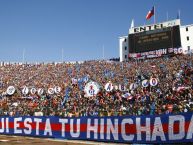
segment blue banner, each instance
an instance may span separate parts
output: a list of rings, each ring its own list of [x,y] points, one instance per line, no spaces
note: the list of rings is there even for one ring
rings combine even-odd
[[[31,136],[53,138],[57,138],[73,140],[88,140],[108,142],[135,143],[172,143],[189,142],[193,142],[193,112],[188,112],[190,113],[186,113],[171,115],[159,115],[155,116],[151,115],[145,116],[125,116],[103,117],[90,117],[70,118],[48,117],[31,117],[27,116],[21,117],[8,117],[4,116],[0,117],[0,134]]]

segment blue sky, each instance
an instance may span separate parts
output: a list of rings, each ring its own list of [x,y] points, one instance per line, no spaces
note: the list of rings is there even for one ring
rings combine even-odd
[[[119,53],[118,46],[119,48],[118,37],[120,36],[127,35],[132,19],[135,19],[135,26],[153,23],[153,19],[146,21],[145,16],[154,4],[156,8],[156,21],[161,22],[166,20],[166,14],[168,11],[169,19],[175,19],[177,15],[177,11],[181,10],[181,23],[184,25],[193,23],[192,11],[193,1],[191,0],[110,0],[0,0],[0,61],[22,62],[22,53],[25,48],[25,61],[32,62],[44,62],[61,61],[62,57],[62,48],[64,52],[64,61],[90,60],[95,59],[102,59],[102,51],[104,45],[105,54],[105,58],[119,57]]]

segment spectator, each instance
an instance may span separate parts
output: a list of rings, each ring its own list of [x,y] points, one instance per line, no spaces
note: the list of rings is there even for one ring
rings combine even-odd
[[[19,116],[30,115],[41,116],[45,115],[67,117],[92,116],[110,116],[137,115],[172,114],[182,112],[188,112],[193,110],[193,75],[193,66],[192,68],[193,56],[181,55],[179,56],[175,56],[167,59],[163,58],[158,58],[136,62],[122,62],[124,63],[109,61],[88,61],[81,63],[59,63],[37,64],[22,64],[24,65],[15,64],[5,65],[0,67],[1,84],[0,89],[0,115]],[[85,97],[84,88],[88,80],[88,78],[100,84],[102,87],[99,93],[95,96],[89,97]],[[110,80],[115,87],[122,83],[126,87],[126,91],[119,91],[117,88],[110,92],[106,92],[103,88]],[[157,86],[144,88],[141,86],[141,82],[145,79],[149,79],[153,77],[157,78],[159,82]],[[25,95],[21,91],[24,86],[31,88],[44,88],[44,93],[42,94],[30,92]],[[48,88],[52,88],[56,86],[61,87],[61,92],[55,94],[50,94],[47,92]],[[16,92],[12,95],[6,95],[6,90],[9,86],[13,86],[16,88]],[[134,82],[137,86],[134,90],[130,90],[130,84]],[[127,93],[131,94],[129,98],[123,98],[122,96]]]

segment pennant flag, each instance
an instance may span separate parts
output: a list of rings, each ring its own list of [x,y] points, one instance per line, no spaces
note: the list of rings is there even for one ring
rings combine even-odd
[[[69,97],[69,93],[71,90],[68,86],[65,91],[65,95],[63,101],[62,100],[61,104],[63,107],[64,105],[68,99]]]
[[[84,87],[83,89],[83,86],[82,82],[78,82],[78,86],[81,91],[83,91]]]
[[[154,14],[154,7],[153,5],[152,10],[150,10],[146,16],[146,20],[150,19]]]
[[[125,93],[127,94],[123,94],[122,97],[130,100],[134,97],[129,93]]]
[[[176,91],[178,92],[183,91],[187,89],[189,89],[189,87],[187,87],[181,86],[177,88]]]

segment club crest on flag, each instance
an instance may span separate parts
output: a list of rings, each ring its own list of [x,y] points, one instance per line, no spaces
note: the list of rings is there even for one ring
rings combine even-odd
[[[85,97],[91,97],[97,95],[100,89],[100,87],[98,83],[94,82],[90,82],[88,83],[87,83],[84,90],[85,94]]]

